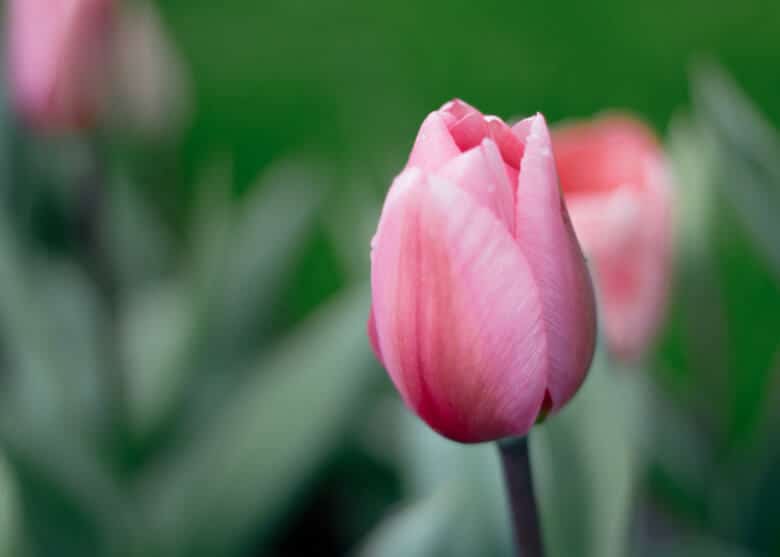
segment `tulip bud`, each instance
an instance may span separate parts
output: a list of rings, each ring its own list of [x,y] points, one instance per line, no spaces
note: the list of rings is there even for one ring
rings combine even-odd
[[[652,132],[642,123],[628,116],[608,115],[589,122],[572,124],[555,129],[553,143],[559,176],[573,224],[585,253],[592,264],[603,326],[610,351],[624,360],[635,360],[646,350],[660,324],[668,288],[672,248],[671,227],[671,188],[661,149]]]
[[[585,264],[561,198],[547,125],[540,114],[510,126],[456,99],[431,114],[423,122],[405,170],[392,182],[371,247],[372,308],[368,326],[372,347],[408,406],[441,435],[460,442],[479,442],[526,434],[540,416],[557,411],[575,394],[585,377],[594,352],[595,320],[593,293]]]
[[[8,69],[13,101],[19,112],[36,128],[49,131],[66,131],[86,127],[92,124],[104,92],[103,73],[114,7],[112,0],[8,0]]]

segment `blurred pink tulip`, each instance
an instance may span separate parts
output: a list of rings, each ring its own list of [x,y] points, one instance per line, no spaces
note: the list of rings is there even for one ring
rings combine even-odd
[[[103,92],[102,69],[108,49],[109,30],[112,24],[114,5],[113,0],[7,0],[8,70],[14,104],[29,123],[37,128],[49,131],[64,131],[86,127],[94,121]]]
[[[541,114],[510,127],[497,117],[486,116],[457,99],[430,114],[423,122],[405,170],[395,179],[387,196],[371,251],[372,307],[368,327],[372,345],[407,405],[440,434],[459,442],[479,442],[526,434],[540,416],[560,409],[576,392],[586,376],[594,351],[595,319],[593,293],[588,272],[561,198],[547,126]]]
[[[654,135],[644,124],[629,116],[613,114],[590,121],[563,126],[553,132],[553,143],[559,176],[573,224],[586,256],[592,262],[601,316],[608,345],[612,353],[625,360],[635,360],[646,350],[660,324],[668,287],[672,247],[671,239],[671,188],[661,149]]]

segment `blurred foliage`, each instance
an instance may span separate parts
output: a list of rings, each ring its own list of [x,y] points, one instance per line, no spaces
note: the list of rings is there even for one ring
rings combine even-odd
[[[637,370],[620,369],[600,350],[597,354],[586,383],[576,398],[556,416],[551,417],[531,432],[532,464],[536,472],[535,481],[540,502],[546,549],[551,557],[573,555],[600,557],[621,557],[629,551],[629,534],[643,440],[652,434],[649,396],[653,393],[642,377],[636,377]]]
[[[780,494],[780,223],[780,118],[777,34],[780,10],[778,2],[530,3],[331,3],[159,0],[161,16],[139,9],[146,21],[171,32],[158,59],[143,40],[142,68],[118,68],[120,82],[134,85],[133,76],[175,76],[174,90],[184,106],[159,106],[126,96],[105,128],[88,137],[39,137],[17,122],[3,96],[0,113],[0,557],[51,555],[342,555],[510,555],[511,540],[495,447],[463,447],[438,438],[403,408],[371,356],[365,336],[369,241],[386,185],[400,166],[423,114],[455,95],[506,117],[541,110],[553,121],[616,107],[632,108],[667,133],[666,143],[678,186],[677,273],[667,323],[656,349],[637,369],[618,369],[602,354],[575,403],[534,431],[532,445],[548,547],[554,555],[780,556],[780,535],[774,519]],[[734,78],[706,58],[693,65],[688,103],[689,60],[709,54],[734,71]],[[175,111],[174,127],[163,134],[159,116]],[[145,116],[137,127],[129,121],[137,109]]]

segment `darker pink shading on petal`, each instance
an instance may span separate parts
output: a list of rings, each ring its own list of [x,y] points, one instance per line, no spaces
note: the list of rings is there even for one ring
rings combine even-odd
[[[394,187],[394,196],[378,230],[372,277],[374,309],[380,344],[386,367],[408,405],[434,429],[449,438],[463,442],[477,442],[526,433],[536,419],[544,395],[545,379],[542,368],[544,353],[539,302],[529,267],[505,227],[489,212],[475,204],[467,194],[447,184],[413,185],[414,177],[407,186]]]

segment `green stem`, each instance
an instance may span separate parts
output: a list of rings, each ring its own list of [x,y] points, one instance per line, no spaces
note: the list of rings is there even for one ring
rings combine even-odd
[[[506,488],[512,514],[512,522],[518,557],[544,557],[544,551],[536,501],[534,494],[528,442],[527,436],[499,441],[498,446],[501,458]]]

